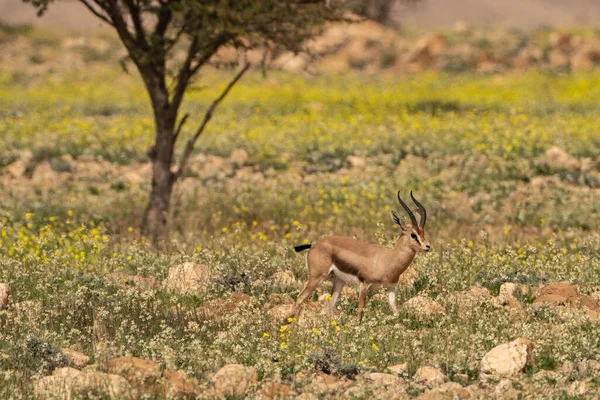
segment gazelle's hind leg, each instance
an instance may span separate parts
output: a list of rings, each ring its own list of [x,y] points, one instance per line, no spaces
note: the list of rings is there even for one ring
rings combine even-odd
[[[363,315],[366,299],[367,293],[369,289],[370,285],[366,283],[361,283],[359,296],[358,303],[358,319],[359,323],[361,323]]]
[[[312,295],[318,286],[322,281],[326,275],[325,275],[314,278],[309,277],[309,279],[305,287],[299,295],[295,303],[293,310],[293,314],[294,319],[297,319],[300,313],[302,304],[305,302],[308,297]]]
[[[331,299],[328,306],[331,316],[333,316],[335,311],[335,305],[345,285],[345,282],[341,279],[337,277],[334,274],[333,279],[333,285],[331,295]]]

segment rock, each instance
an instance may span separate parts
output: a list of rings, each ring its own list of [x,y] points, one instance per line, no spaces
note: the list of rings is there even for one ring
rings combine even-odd
[[[237,149],[233,150],[229,158],[229,162],[234,165],[241,166],[245,165],[248,161],[249,160],[249,156],[247,151],[243,149]]]
[[[508,399],[506,400],[512,399],[516,400],[516,399],[520,398],[520,392],[515,389],[511,380],[507,379],[502,379],[496,386],[494,389],[494,394],[499,398],[504,399]]]
[[[169,370],[165,370],[161,382],[163,384],[161,391],[168,398],[196,398],[202,394],[201,388],[184,373],[180,371]]]
[[[569,56],[562,51],[557,49],[553,49],[548,55],[548,61],[551,67],[556,68],[565,68],[569,67],[570,63]]]
[[[596,64],[600,63],[600,47],[591,45],[585,45],[580,48],[576,50],[570,61],[570,66],[573,71],[585,71],[593,68]]]
[[[396,375],[404,375],[408,373],[408,364],[406,363],[402,363],[404,364],[397,364],[390,367],[388,369],[390,372]]]
[[[429,387],[433,387],[438,386],[445,382],[446,378],[444,374],[434,367],[428,366],[418,368],[413,378],[415,381],[425,383]]]
[[[267,311],[268,315],[270,321],[274,323],[280,323],[292,315],[293,309],[293,304],[281,304],[271,308]]]
[[[92,397],[96,398],[125,399],[130,399],[134,398],[134,391],[125,378],[117,375],[109,374],[93,371],[89,371],[83,372],[73,368],[66,367],[55,370],[52,376],[47,376],[34,382],[33,387],[36,398],[47,399],[57,399],[88,398]]]
[[[464,385],[468,384],[469,380],[469,376],[466,374],[455,374],[454,376],[454,380],[459,383],[463,385]]]
[[[17,160],[15,161],[4,168],[4,172],[10,177],[14,179],[16,179],[24,177],[27,171],[28,165],[27,163],[22,160]]]
[[[244,293],[232,292],[227,299],[218,299],[211,301],[204,305],[193,310],[191,315],[197,320],[213,320],[218,321],[223,319],[236,310],[239,306],[252,300],[250,296]]]
[[[365,379],[372,381],[376,386],[381,387],[396,387],[401,386],[404,382],[404,380],[396,375],[384,373],[372,372],[374,373],[368,373],[364,375]]]
[[[263,391],[266,397],[270,399],[287,398],[291,393],[291,389],[288,385],[275,383],[268,383],[263,387]]]
[[[486,354],[481,361],[480,366],[480,372],[483,374],[496,374],[502,376],[513,376],[523,371],[525,367],[530,367],[534,365],[535,357],[533,350],[534,346],[532,342],[527,339],[519,338],[510,342],[501,344],[495,347]]]
[[[115,272],[108,274],[105,278],[108,282],[112,283],[118,287],[122,289],[134,288],[143,291],[155,290],[159,290],[161,286],[159,282],[153,277],[148,277],[148,278],[136,275],[129,275],[119,272]]]
[[[565,361],[561,366],[558,371],[567,379],[571,379],[572,377],[575,373],[577,369],[577,366],[571,361]]]
[[[520,287],[516,284],[511,282],[506,282],[501,285],[499,293],[499,297],[506,298],[515,298],[521,295],[521,291]]]
[[[276,271],[270,278],[273,282],[280,286],[287,287],[293,287],[297,286],[297,282],[295,276],[289,271]]]
[[[522,49],[512,60],[512,64],[514,68],[519,68],[523,69],[528,67],[539,62],[542,57],[542,54],[540,50],[535,48],[529,48],[527,47]]]
[[[180,294],[196,294],[205,290],[212,276],[212,272],[210,268],[197,264],[188,262],[172,267],[169,269],[167,278],[164,283],[165,288],[167,291],[176,292]]]
[[[447,41],[443,35],[439,34],[432,34],[419,39],[405,60],[410,64],[427,65],[432,63],[435,59],[447,46]]]
[[[408,267],[400,276],[397,284],[403,286],[403,289],[410,289],[418,279],[419,278],[419,274],[417,270],[412,267]]]
[[[487,288],[475,286],[466,291],[460,291],[452,293],[448,296],[448,302],[456,305],[460,314],[461,313],[471,311],[480,307],[491,298],[491,294]]]
[[[290,51],[283,53],[279,56],[273,61],[273,66],[287,72],[294,73],[300,73],[305,71],[309,66],[310,61],[309,57],[305,54],[295,54]]]
[[[254,367],[247,367],[237,364],[233,364],[222,367],[212,378],[214,383],[217,395],[221,397],[243,397],[249,388],[253,386],[257,383],[257,373]]]
[[[73,350],[69,348],[65,348],[60,351],[66,356],[68,360],[70,365],[76,368],[80,369],[84,367],[90,363],[90,357],[80,352]]]
[[[427,319],[431,318],[444,312],[443,308],[440,304],[433,300],[423,296],[415,296],[407,301],[403,304],[402,308],[410,314],[420,320]]]
[[[588,393],[589,389],[587,384],[585,383],[587,382],[577,381],[573,381],[567,388],[567,394],[570,396],[575,397],[579,397],[584,396]]]
[[[552,32],[549,37],[550,44],[554,49],[567,50],[571,49],[572,45],[572,35],[567,32]]]
[[[311,393],[303,393],[296,397],[296,400],[319,400],[319,397]]]
[[[366,161],[364,157],[349,155],[346,159],[349,164],[354,168],[361,168],[365,167],[366,163]]]
[[[593,296],[581,295],[575,287],[567,282],[555,282],[547,285],[540,290],[534,293],[534,297],[533,306],[548,306],[553,307],[560,306],[577,307],[581,306],[586,308],[591,311],[598,311],[599,309],[598,301]]]
[[[270,295],[270,296],[266,303],[265,303],[263,307],[265,310],[269,310],[276,306],[281,305],[286,305],[293,304],[294,300],[288,294],[284,293],[285,294],[278,293],[274,293]]]
[[[0,283],[0,310],[6,309],[8,306],[9,300],[11,295],[11,291],[10,286],[6,283]]]
[[[578,374],[580,378],[587,378],[591,377],[600,376],[600,362],[595,360],[584,360],[577,363],[577,368]]]
[[[150,394],[157,390],[158,380],[162,377],[162,372],[160,363],[155,361],[142,359],[135,357],[125,356],[114,358],[109,360],[107,364],[107,372],[117,375],[123,376],[133,388],[141,393]]]
[[[427,391],[417,398],[419,399],[424,400],[450,400],[467,399],[471,398],[471,394],[458,383],[454,382],[447,382],[436,388]]]
[[[554,170],[576,170],[580,169],[581,165],[580,161],[576,158],[567,153],[566,151],[561,148],[557,146],[553,146],[547,150],[544,154],[543,159],[544,163],[550,168]]]

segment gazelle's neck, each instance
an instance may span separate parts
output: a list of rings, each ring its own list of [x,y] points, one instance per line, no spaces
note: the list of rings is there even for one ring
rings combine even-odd
[[[394,248],[397,252],[411,254],[415,255],[416,251],[409,245],[410,243],[410,238],[406,235],[401,235],[397,240],[395,245]]]

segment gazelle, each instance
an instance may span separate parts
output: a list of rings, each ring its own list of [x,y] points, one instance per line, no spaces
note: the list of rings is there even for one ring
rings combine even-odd
[[[347,284],[360,285],[360,290],[358,302],[358,318],[360,323],[362,319],[367,293],[370,287],[377,287],[385,286],[388,291],[388,302],[394,314],[398,313],[395,298],[395,288],[401,275],[411,263],[417,252],[430,251],[430,245],[425,236],[424,227],[427,216],[425,208],[416,200],[411,191],[410,196],[417,207],[420,218],[419,224],[413,213],[400,196],[400,190],[397,195],[400,203],[411,219],[411,225],[406,225],[392,209],[391,214],[392,221],[401,227],[401,233],[394,248],[388,248],[359,241],[350,237],[336,236],[325,237],[313,244],[300,245],[293,247],[297,253],[310,248],[306,257],[306,262],[308,270],[308,281],[305,287],[299,295],[293,309],[293,316],[297,316],[303,303],[315,290],[325,277],[332,277],[333,285],[329,307],[332,313],[343,287]]]

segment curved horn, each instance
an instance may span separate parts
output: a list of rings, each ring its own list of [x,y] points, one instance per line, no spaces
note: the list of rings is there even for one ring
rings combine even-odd
[[[417,227],[418,226],[415,215],[413,213],[403,200],[401,199],[400,195],[400,191],[398,191],[397,196],[400,203],[405,210],[409,216],[411,220],[412,225],[415,227]]]
[[[422,230],[423,229],[426,222],[427,215],[426,210],[422,204],[416,200],[411,191],[410,196],[412,200],[415,204],[418,207],[420,216],[419,226]]]

